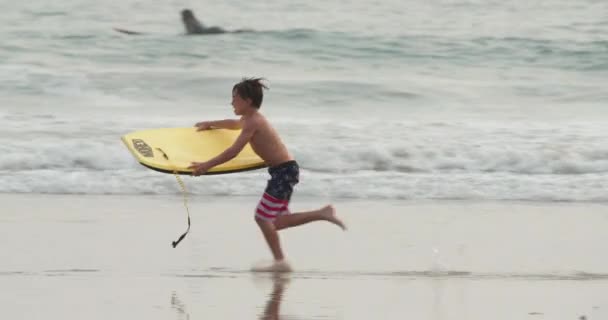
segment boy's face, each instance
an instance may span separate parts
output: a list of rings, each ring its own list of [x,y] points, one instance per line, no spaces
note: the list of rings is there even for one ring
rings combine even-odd
[[[248,108],[250,107],[251,103],[251,99],[244,99],[234,90],[232,93],[232,101],[231,103],[233,107],[235,115],[243,115]]]

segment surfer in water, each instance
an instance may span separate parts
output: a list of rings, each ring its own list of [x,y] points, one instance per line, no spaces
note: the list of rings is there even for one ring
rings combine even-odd
[[[186,36],[187,35],[209,35],[229,33],[251,32],[253,30],[241,29],[233,31],[228,31],[222,28],[215,26],[210,27],[206,27],[197,19],[192,10],[188,9],[183,9],[181,12],[181,19],[184,26]],[[134,35],[140,35],[145,33],[119,28],[114,28],[114,30],[125,34]]]
[[[184,25],[185,31],[186,29],[186,34],[190,35],[201,34],[217,34],[226,33],[226,31],[219,27],[204,27],[202,23],[195,17],[193,12],[189,9],[185,9],[181,11],[181,18]]]
[[[291,268],[286,260],[280,242],[278,231],[316,221],[327,221],[345,230],[345,225],[337,216],[334,208],[331,204],[312,211],[292,213],[289,209],[289,203],[295,186],[299,181],[299,166],[281,139],[277,132],[259,110],[263,99],[263,89],[268,89],[262,82],[263,78],[248,78],[234,85],[232,91],[232,104],[235,115],[240,116],[240,119],[229,119],[214,121],[205,121],[194,124],[198,131],[217,128],[232,129],[241,129],[241,133],[232,145],[215,157],[205,162],[193,162],[189,168],[193,170],[193,175],[198,176],[206,173],[209,169],[226,162],[238,155],[243,148],[249,143],[254,152],[267,163],[270,177],[264,192],[255,210],[255,219],[267,243],[274,258],[274,262],[271,266],[257,267],[252,271],[291,272]]]

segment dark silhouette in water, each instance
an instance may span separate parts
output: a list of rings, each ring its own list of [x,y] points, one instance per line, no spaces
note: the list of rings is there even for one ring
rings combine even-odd
[[[181,12],[181,19],[183,23],[185,30],[185,35],[209,35],[229,33],[251,32],[253,30],[247,30],[243,29],[232,31],[228,31],[219,27],[215,26],[209,27],[205,27],[195,16],[191,9],[183,9]],[[131,35],[140,35],[145,33],[119,28],[114,28],[115,31]]]
[[[226,33],[226,31],[219,27],[204,27],[202,23],[195,17],[193,12],[189,9],[185,9],[181,11],[181,18],[184,25],[185,31],[186,29],[186,34],[190,35],[199,34],[217,34]]]

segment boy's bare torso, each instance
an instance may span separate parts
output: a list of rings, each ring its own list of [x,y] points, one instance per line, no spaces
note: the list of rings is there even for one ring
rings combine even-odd
[[[252,128],[254,132],[249,142],[252,148],[266,163],[268,165],[272,167],[288,161],[293,160],[293,158],[283,143],[275,129],[270,124],[264,116],[258,112],[252,114],[241,118],[241,124],[243,128],[248,127]]]

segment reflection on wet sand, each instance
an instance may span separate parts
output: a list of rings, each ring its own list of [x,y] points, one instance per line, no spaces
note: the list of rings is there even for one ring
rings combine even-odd
[[[280,312],[280,308],[284,293],[286,285],[290,280],[288,274],[272,274],[273,288],[270,294],[263,313],[260,317],[260,319],[265,320],[276,320],[281,319]]]
[[[263,276],[256,276],[257,280],[272,280],[272,291],[268,294],[268,298],[264,308],[263,313],[259,315],[259,319],[266,320],[276,320],[281,319],[280,312],[280,308],[286,286],[291,281],[288,274],[275,273],[277,274],[267,274]],[[175,310],[177,315],[176,320],[190,320],[190,315],[185,304],[179,299],[177,292],[173,291],[171,298],[171,307]]]
[[[177,319],[180,320],[189,320],[190,316],[186,309],[186,307],[184,303],[179,299],[177,293],[174,291],[172,294],[171,300],[171,304],[172,308],[176,310],[178,315]]]

